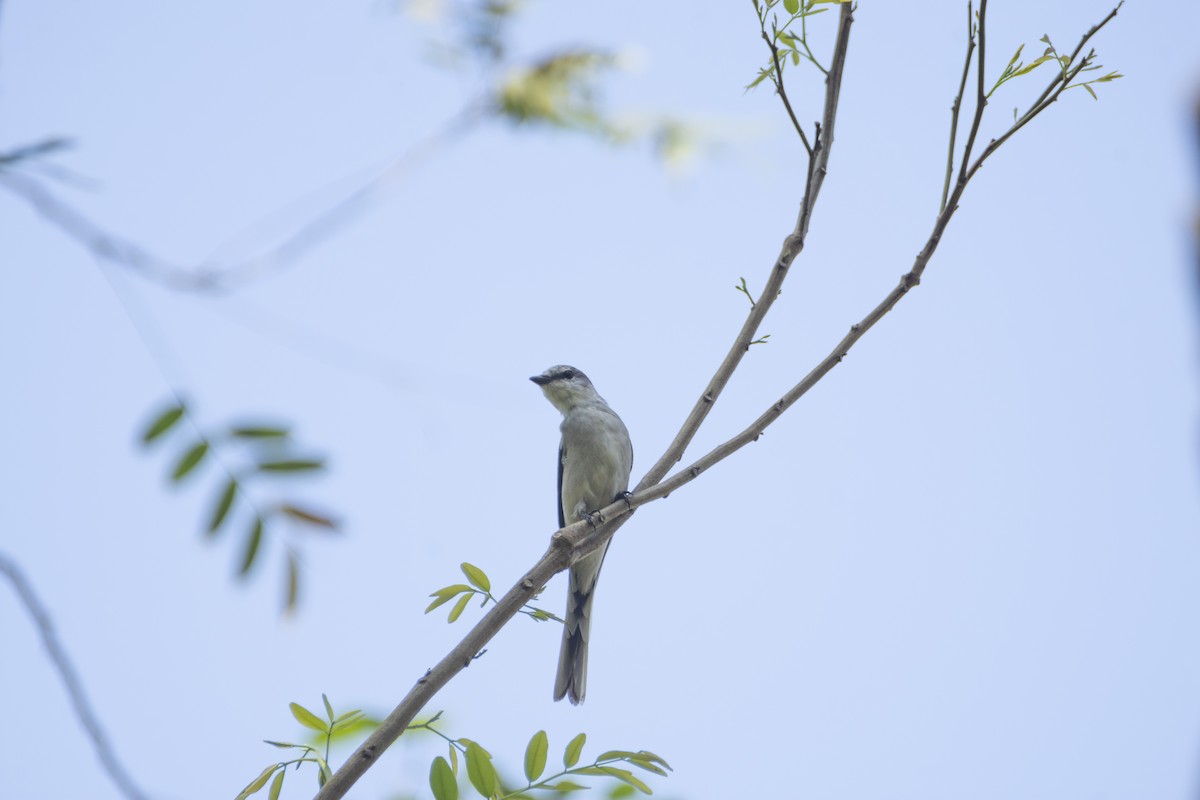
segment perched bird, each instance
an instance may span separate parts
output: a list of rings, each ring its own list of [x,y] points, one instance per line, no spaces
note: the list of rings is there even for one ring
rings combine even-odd
[[[633,460],[632,444],[625,424],[597,392],[586,375],[574,367],[559,364],[531,378],[563,416],[558,466],[559,528],[586,518],[626,493]],[[599,573],[607,549],[606,545],[581,558],[570,567],[567,606],[554,694],[556,702],[566,696],[572,704],[580,704],[585,698],[592,603]]]

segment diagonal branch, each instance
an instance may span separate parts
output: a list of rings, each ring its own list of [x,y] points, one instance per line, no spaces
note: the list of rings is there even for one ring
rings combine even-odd
[[[843,5],[834,60],[827,81],[824,134],[817,137],[809,169],[809,179],[796,228],[788,237],[763,295],[751,312],[737,341],[663,457],[653,466],[629,498],[618,500],[598,512],[603,524],[593,531],[585,520],[557,531],[539,561],[491,608],[450,653],[425,674],[385,720],[329,780],[317,795],[317,800],[342,799],[357,780],[400,735],[437,691],[469,664],[486,643],[554,576],[580,557],[606,543],[637,507],[665,497],[752,441],[832,370],[858,341],[916,285],[932,257],[970,179],[1003,142],[1056,100],[1087,60],[1068,72],[1060,87],[1053,83],[1029,111],[998,139],[991,141],[968,170],[964,168],[936,221],[927,242],[897,286],[838,342],[834,349],[799,382],[740,433],[664,480],[667,470],[676,463],[741,358],[775,295],[788,267],[802,247],[812,207],[824,178],[851,21],[850,5]],[[1116,9],[1085,35],[1076,52],[1116,14]],[[979,34],[982,42],[984,19],[981,13]],[[972,122],[973,135],[979,122]]]
[[[791,264],[803,248],[813,210],[827,171],[827,165],[833,141],[838,102],[853,16],[851,4],[841,5],[833,58],[827,77],[823,121],[808,162],[806,187],[795,228],[785,239],[780,253],[758,301],[754,305],[729,351],[666,451],[643,478],[637,488],[644,489],[659,482],[679,460],[755,338],[762,321],[777,297]]]
[[[752,342],[760,323],[776,297],[792,262],[802,249],[813,209],[826,173],[851,25],[853,20],[851,4],[842,4],[832,63],[827,76],[823,123],[809,158],[806,187],[795,229],[786,239],[759,301],[754,305],[733,346],[667,451],[644,477],[629,500],[620,500],[600,511],[601,520],[608,520],[593,531],[585,520],[566,527],[552,535],[550,546],[536,564],[505,594],[443,659],[423,676],[378,727],[322,787],[315,800],[336,800],[341,799],[389,746],[395,742],[430,699],[457,674],[470,665],[473,658],[518,611],[556,574],[566,569],[575,560],[608,541],[637,506],[666,495],[667,491],[644,491],[658,483],[682,454]]]
[[[51,661],[58,672],[78,718],[92,744],[103,767],[122,794],[130,800],[146,800],[147,796],[133,781],[117,757],[99,721],[88,700],[78,675],[57,637],[48,612],[34,592],[32,587],[16,563],[0,552],[0,572],[8,577],[38,630]]]

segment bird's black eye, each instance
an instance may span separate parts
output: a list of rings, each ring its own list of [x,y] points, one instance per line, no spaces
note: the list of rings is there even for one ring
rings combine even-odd
[[[567,370],[560,374],[565,379],[569,380],[574,378],[576,373],[572,370]]]

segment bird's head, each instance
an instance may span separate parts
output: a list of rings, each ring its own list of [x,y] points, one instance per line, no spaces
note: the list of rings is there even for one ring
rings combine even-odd
[[[567,365],[557,365],[549,368],[539,375],[531,377],[530,380],[541,387],[545,395],[556,408],[564,414],[572,408],[583,403],[591,402],[599,398],[590,380],[580,369]]]

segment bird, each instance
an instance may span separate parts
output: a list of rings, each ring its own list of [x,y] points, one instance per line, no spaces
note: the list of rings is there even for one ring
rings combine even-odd
[[[562,415],[558,468],[558,520],[560,528],[584,519],[592,521],[594,513],[627,493],[633,460],[632,442],[625,424],[598,393],[589,378],[580,369],[567,365],[556,365],[529,379],[542,388],[545,396]],[[608,546],[602,547],[577,560],[570,566],[567,605],[554,691],[555,702],[566,696],[573,705],[582,704],[586,692],[588,651],[593,600],[599,574]]]

